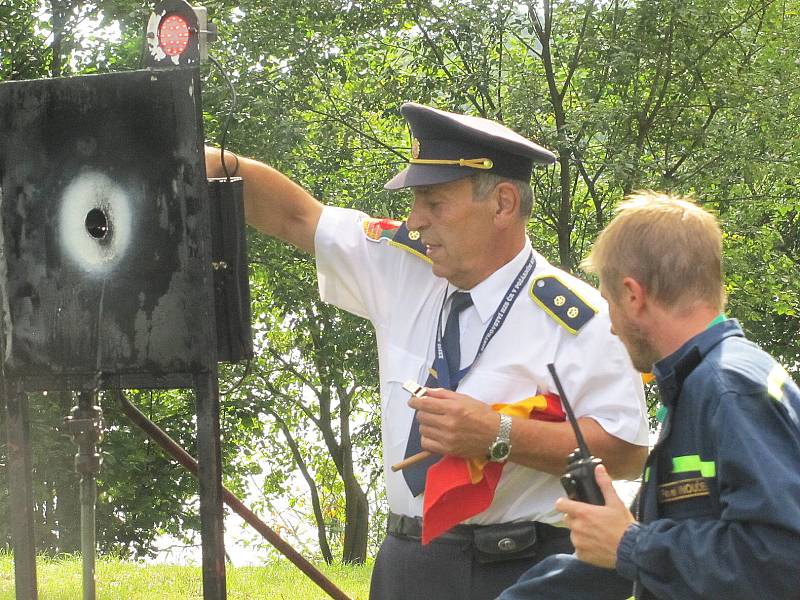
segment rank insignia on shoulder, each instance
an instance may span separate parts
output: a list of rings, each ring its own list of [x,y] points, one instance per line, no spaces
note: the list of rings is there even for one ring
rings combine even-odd
[[[407,251],[430,263],[432,261],[427,257],[425,245],[420,240],[420,235],[418,231],[414,230],[409,230],[405,222],[395,221],[388,219],[375,219],[367,218],[362,223],[362,227],[367,238],[372,241],[379,242],[384,239],[387,239],[389,244]]]
[[[531,298],[540,306],[560,325],[573,334],[577,334],[581,328],[593,318],[598,311],[590,305],[571,289],[555,275],[549,274],[535,277],[531,283],[530,292]]]

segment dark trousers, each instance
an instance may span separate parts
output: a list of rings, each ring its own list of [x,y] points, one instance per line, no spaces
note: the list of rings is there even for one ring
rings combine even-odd
[[[425,546],[415,537],[389,533],[380,548],[373,570],[369,600],[493,600],[505,589],[517,581],[520,576],[545,557],[560,553],[571,553],[573,548],[570,542],[568,530],[546,526],[549,535],[540,535],[530,556],[488,563],[485,556],[480,556],[468,535],[448,535]]]

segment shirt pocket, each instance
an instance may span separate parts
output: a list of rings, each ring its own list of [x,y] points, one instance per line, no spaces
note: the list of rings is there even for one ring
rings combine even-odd
[[[405,447],[414,412],[407,404],[411,394],[402,387],[405,381],[412,380],[421,385],[425,384],[428,374],[426,362],[426,357],[414,354],[402,348],[390,344],[385,354],[386,360],[381,365],[381,403],[384,445],[387,450],[400,446]]]

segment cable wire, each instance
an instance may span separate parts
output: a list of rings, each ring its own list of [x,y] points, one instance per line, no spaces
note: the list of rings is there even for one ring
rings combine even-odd
[[[238,382],[231,386],[226,390],[220,391],[220,395],[226,397],[241,388],[244,382],[251,373],[252,359],[248,359],[243,373],[239,379]]]
[[[222,128],[219,141],[220,149],[220,157],[222,168],[228,182],[233,174],[234,176],[238,170],[238,156],[232,153],[236,160],[236,162],[232,175],[228,170],[225,161],[225,149],[230,123],[236,110],[237,100],[235,89],[229,77],[217,59],[209,55],[209,61],[218,69],[230,92],[230,107]]]

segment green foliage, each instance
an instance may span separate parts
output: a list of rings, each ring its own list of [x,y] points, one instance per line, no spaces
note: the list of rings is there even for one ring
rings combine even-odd
[[[153,541],[162,533],[186,539],[199,528],[197,484],[193,477],[180,466],[166,458],[162,450],[131,425],[110,395],[103,395],[100,402],[106,426],[105,436],[100,446],[105,460],[98,478],[97,537],[100,551],[124,557],[154,555]],[[76,402],[66,393],[30,394],[31,430],[37,549],[53,554],[75,552],[79,549],[79,518],[78,477],[73,470],[73,460],[77,447],[62,428],[62,421]],[[175,390],[131,393],[127,396],[153,421],[195,456],[194,400],[191,392]],[[258,466],[233,458],[241,452],[238,438],[223,438],[223,454],[226,460],[226,476],[234,482],[232,489],[241,491],[240,481]],[[2,479],[3,495],[0,504],[0,545],[8,546],[10,536],[5,477]],[[223,421],[232,431],[247,431],[252,426],[246,411],[226,411]],[[5,411],[0,416],[0,427],[5,438]]]
[[[495,118],[559,151],[559,164],[534,176],[538,202],[529,228],[538,250],[568,268],[574,268],[625,193],[646,187],[696,194],[700,201],[717,209],[729,231],[751,231],[742,239],[751,245],[727,244],[731,314],[740,318],[752,336],[796,370],[798,353],[797,214],[791,192],[797,171],[795,64],[798,14],[773,3],[737,1],[578,2],[530,3],[443,0],[439,2],[305,3],[301,6],[240,4],[234,11],[220,7],[217,17],[225,23],[222,48],[229,70],[235,74],[243,108],[230,144],[234,150],[266,160],[304,185],[323,202],[352,207],[379,216],[403,217],[407,209],[407,195],[383,193],[380,185],[400,167],[410,144],[397,110],[403,101],[412,100]],[[274,253],[271,305],[280,307],[276,325],[317,297],[311,267],[301,277],[281,278],[298,257],[291,251],[266,245],[255,251]],[[358,323],[339,315],[342,326],[354,327],[360,342],[369,338]],[[310,349],[290,331],[282,332],[290,348]],[[757,283],[737,282],[736,277],[754,278],[766,271]]]
[[[9,80],[34,79],[46,75],[47,50],[45,44],[45,37],[36,30],[37,20],[36,16],[39,10],[39,3],[33,0],[18,1],[14,0],[1,0],[0,5],[0,61],[0,81]]]
[[[739,318],[750,335],[796,374],[800,371],[800,250],[799,149],[800,13],[793,4],[747,0],[690,0],[521,2],[477,0],[381,0],[365,3],[326,0],[262,2],[215,0],[206,4],[221,33],[213,49],[237,88],[238,106],[228,140],[230,150],[267,161],[299,182],[325,203],[355,208],[377,216],[404,217],[409,196],[383,191],[382,184],[405,163],[410,139],[397,109],[407,99],[497,119],[558,152],[559,163],[534,175],[536,203],[529,228],[535,246],[550,259],[573,271],[623,195],[640,187],[690,193],[718,213],[726,231],[725,254],[730,315]],[[235,388],[222,401],[226,484],[258,501],[261,513],[315,554],[361,562],[382,536],[383,520],[377,369],[373,330],[364,321],[320,303],[312,258],[250,232],[249,244],[257,356],[249,366],[224,367],[222,389]],[[130,1],[67,3],[60,46],[47,37],[56,24],[32,2],[0,2],[0,80],[136,68],[147,9]],[[104,548],[146,555],[154,532],[186,533],[197,526],[193,484],[141,438],[123,426],[109,406],[109,419],[116,424],[103,445],[109,458],[103,473],[100,536]],[[36,477],[41,519],[52,526],[47,508],[58,491],[68,499],[67,468],[52,457],[70,455],[69,442],[51,435],[65,408],[52,398],[38,400]],[[137,396],[156,421],[191,448],[193,438],[192,405],[185,393]],[[216,70],[205,66],[204,111],[208,139],[216,140],[230,104],[227,88]],[[76,25],[86,19],[98,19],[98,29],[119,21],[121,38],[92,37]],[[0,537],[7,521],[0,494]],[[308,525],[316,529],[315,543],[309,543]]]

